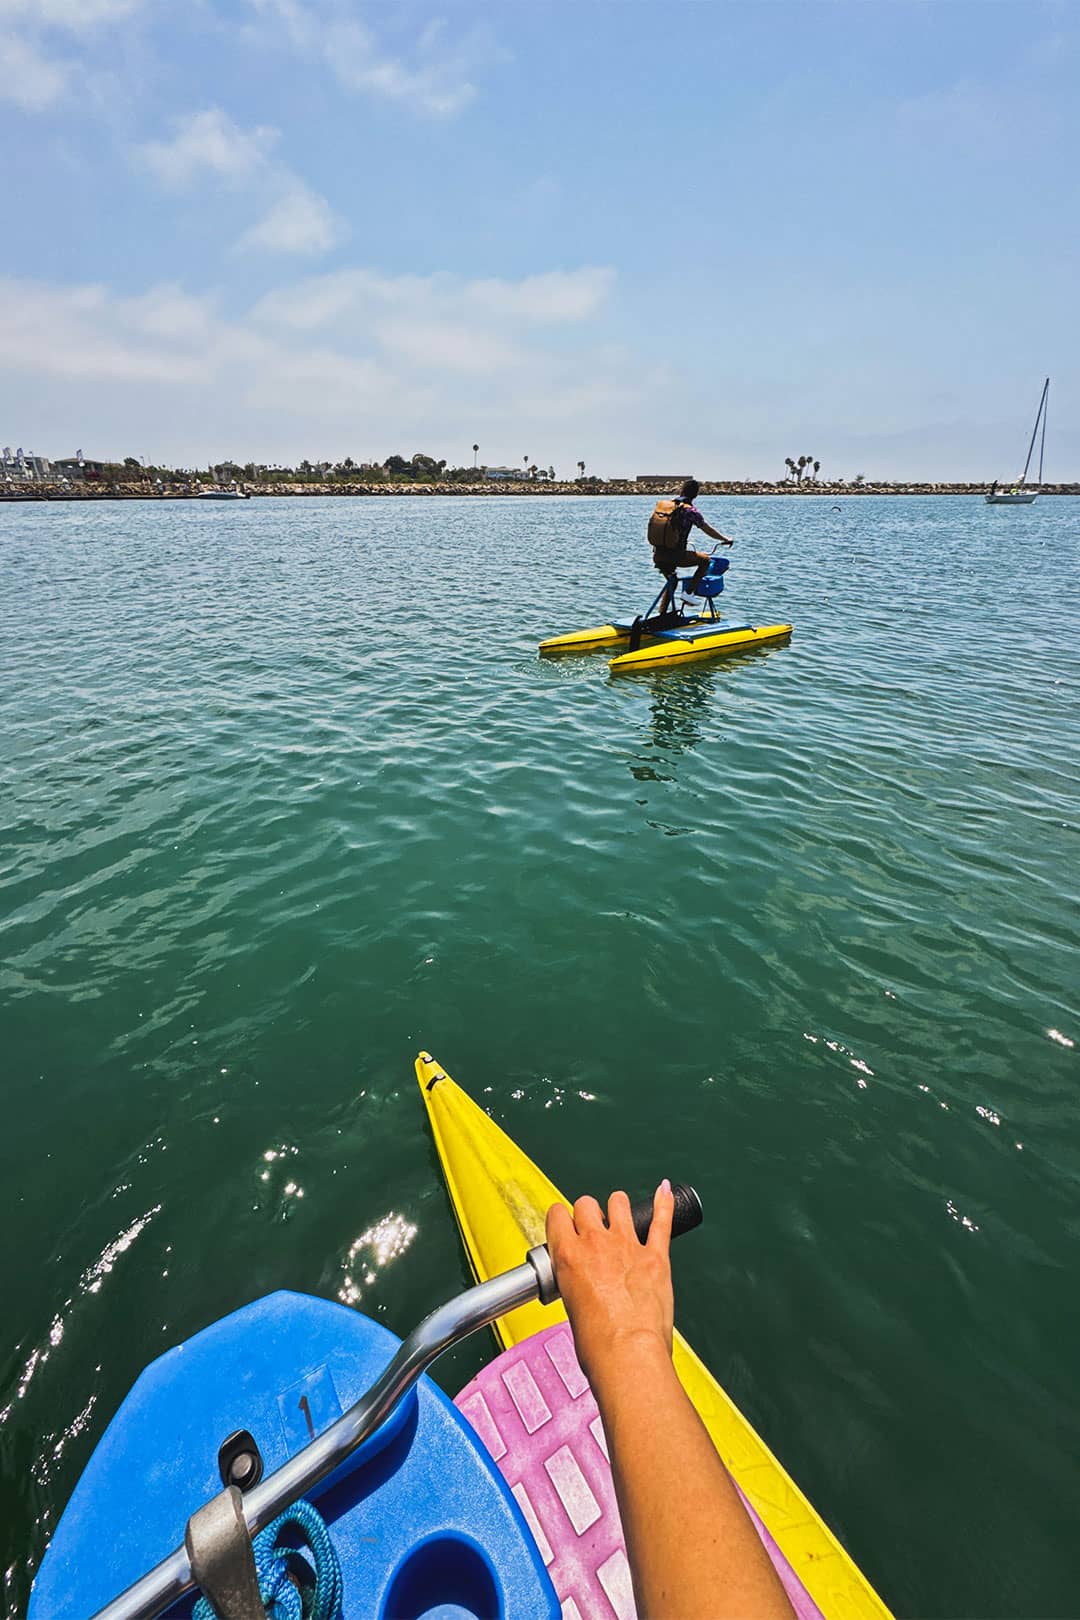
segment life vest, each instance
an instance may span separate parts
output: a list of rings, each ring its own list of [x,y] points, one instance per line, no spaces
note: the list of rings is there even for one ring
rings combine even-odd
[[[685,503],[680,499],[661,499],[657,503],[648,523],[647,535],[648,543],[656,550],[675,550],[685,547],[686,532],[682,523],[676,519],[676,514]]]

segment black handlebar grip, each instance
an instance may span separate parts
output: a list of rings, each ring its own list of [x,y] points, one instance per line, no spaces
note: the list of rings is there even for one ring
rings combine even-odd
[[[682,1236],[703,1223],[703,1209],[699,1196],[694,1188],[685,1184],[677,1184],[671,1187],[675,1203],[671,1239]],[[653,1198],[635,1200],[631,1205],[631,1218],[640,1241],[644,1243],[648,1236],[653,1214]]]
[[[672,1238],[683,1235],[703,1223],[703,1211],[700,1199],[695,1189],[685,1184],[676,1184],[672,1189],[675,1202],[672,1229]],[[537,1284],[537,1296],[542,1304],[549,1305],[560,1297],[548,1248],[546,1242],[530,1250],[526,1258],[535,1273]],[[653,1199],[644,1199],[631,1202],[631,1217],[638,1239],[645,1244],[652,1221]]]

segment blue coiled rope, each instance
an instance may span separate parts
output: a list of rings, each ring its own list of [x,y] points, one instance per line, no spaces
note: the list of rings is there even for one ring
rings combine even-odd
[[[269,1620],[342,1620],[342,1581],[340,1564],[324,1520],[311,1503],[301,1499],[282,1513],[254,1539],[252,1545],[260,1592]],[[288,1531],[299,1532],[310,1552],[310,1559],[301,1559],[295,1546],[279,1543],[279,1537]],[[195,1605],[192,1620],[217,1620],[215,1611],[203,1595]],[[313,1567],[316,1581],[298,1586],[290,1576],[290,1572],[303,1574],[304,1565],[309,1562]]]

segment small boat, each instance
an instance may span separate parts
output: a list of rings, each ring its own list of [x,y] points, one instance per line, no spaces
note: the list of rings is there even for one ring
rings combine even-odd
[[[785,643],[791,638],[793,627],[789,624],[756,625],[722,620],[716,609],[716,598],[722,593],[729,560],[713,556],[708,571],[692,594],[689,590],[690,579],[669,579],[645,613],[631,621],[614,622],[549,638],[539,644],[540,655],[550,656],[604,649],[620,649],[608,663],[612,674],[665,668]],[[677,600],[677,585],[683,586],[683,596]]]
[[[230,486],[218,486],[201,489],[197,492],[196,498],[204,500],[247,500],[251,498],[249,493],[234,483]]]
[[[1023,470],[1015,485],[1001,490],[996,479],[985,497],[986,504],[998,505],[1031,505],[1036,499],[1043,476],[1043,465],[1050,380],[1047,376],[1044,384]],[[1025,486],[1037,435],[1039,439],[1039,463],[1037,484],[1033,487]]]
[[[606,1589],[620,1566],[621,1532],[595,1405],[576,1360],[563,1306],[558,1301],[548,1306],[533,1301],[491,1323],[502,1353],[456,1399],[490,1449],[532,1527],[566,1614],[633,1616],[633,1607],[620,1608]],[[674,1344],[675,1368],[741,1495],[800,1620],[888,1620],[889,1611],[831,1531],[705,1365],[676,1330]],[[567,1199],[525,1153],[426,1051],[417,1058],[416,1072],[444,1179],[473,1276],[481,1284],[544,1240],[546,1209]],[[576,1509],[561,1506],[555,1457],[537,1467],[537,1450],[548,1427],[543,1411],[551,1411],[559,1448],[567,1447],[577,1462],[562,1462],[577,1491],[582,1478],[594,1501],[584,1518],[603,1510],[577,1537],[567,1531]],[[576,1418],[571,1408],[579,1401],[585,1406]]]

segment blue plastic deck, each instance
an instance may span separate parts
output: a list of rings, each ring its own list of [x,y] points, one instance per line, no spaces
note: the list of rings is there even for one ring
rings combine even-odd
[[[231,1432],[245,1427],[255,1436],[269,1474],[309,1441],[311,1424],[319,1433],[371,1385],[399,1346],[395,1335],[351,1309],[306,1295],[278,1292],[248,1305],[166,1353],[143,1372],[99,1442],[70,1500],[35,1581],[27,1620],[85,1620],[182,1542],[187,1517],[220,1488],[217,1448]],[[459,1620],[559,1620],[559,1603],[520,1510],[474,1433],[439,1389],[426,1377],[391,1420],[310,1497],[327,1521],[342,1565],[345,1620],[415,1620],[435,1613]],[[171,1608],[170,1616],[190,1613],[190,1598]]]
[[[755,626],[748,623],[730,623],[726,621],[720,621],[714,624],[705,624],[689,627],[649,633],[649,640],[666,640],[693,641],[712,638],[722,635],[753,630]]]

